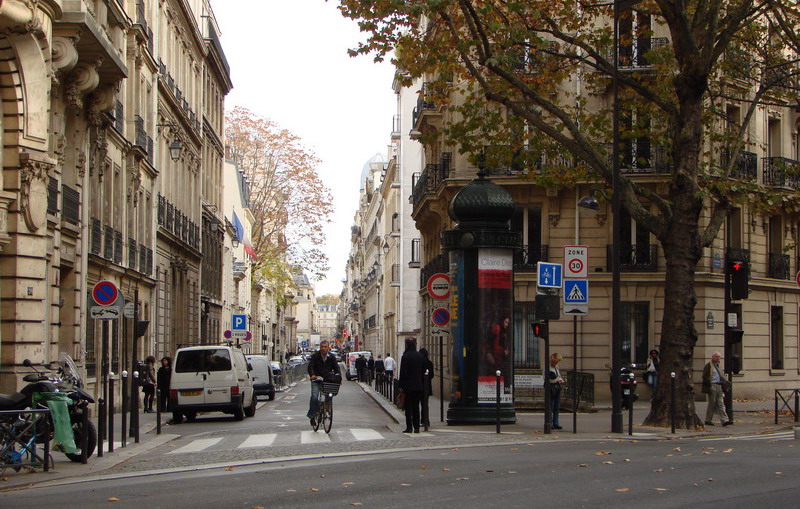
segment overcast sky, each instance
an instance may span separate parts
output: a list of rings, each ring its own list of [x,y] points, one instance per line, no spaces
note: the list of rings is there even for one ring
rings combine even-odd
[[[350,58],[346,51],[364,38],[355,23],[342,17],[336,8],[338,1],[310,0],[211,0],[222,33],[221,40],[230,67],[234,88],[226,99],[226,110],[240,105],[269,118],[301,138],[305,146],[322,160],[319,173],[333,194],[335,211],[332,224],[328,230],[326,251],[331,269],[326,280],[316,283],[316,295],[340,293],[350,246],[350,229],[358,203],[359,179],[364,163],[378,152],[386,156],[395,108],[395,97],[391,88],[394,69],[389,63],[375,64],[370,57]]]

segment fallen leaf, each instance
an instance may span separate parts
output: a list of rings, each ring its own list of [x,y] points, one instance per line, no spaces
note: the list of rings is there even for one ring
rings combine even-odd
[[[724,453],[728,453],[733,452],[734,449],[733,448],[729,448],[722,451]]]
[[[296,490],[292,489],[288,489],[285,491],[293,493],[294,492],[296,492]]]
[[[708,451],[703,451],[702,454],[705,455],[709,455],[713,453],[709,451]]]
[[[356,484],[353,482],[342,482],[344,483],[340,483],[345,486],[350,485]]]
[[[469,480],[469,478],[467,477],[459,477],[461,478],[456,478],[456,480],[460,481]]]
[[[660,473],[658,472],[663,472],[664,470],[660,468],[658,469],[654,469],[653,472]]]
[[[605,451],[599,451],[593,454],[596,456],[600,456],[609,455],[612,453]]]
[[[310,488],[309,491],[312,492],[317,492],[320,491],[316,488]]]
[[[774,473],[776,474],[774,475],[780,475],[778,476],[782,475],[782,472],[778,471]]]
[[[602,464],[608,465],[612,465],[615,463],[612,461],[605,461],[601,463],[604,463]]]
[[[9,480],[8,479],[8,477],[4,477],[0,480],[5,481]]]
[[[614,491],[618,492],[629,492],[630,490],[630,488],[619,488]]]
[[[120,500],[119,498],[115,497],[110,497],[106,500],[109,502],[116,502]]]
[[[224,471],[232,471],[234,467],[233,466],[232,466],[225,467]]]
[[[321,478],[325,478],[327,476],[325,474],[321,474],[320,476]]]
[[[664,488],[654,488],[654,490],[659,491],[668,491],[668,489]]]
[[[517,474],[517,472],[515,471],[508,471],[508,474]]]
[[[495,471],[493,470],[486,470],[487,473],[492,473]]]
[[[264,507],[262,506],[253,506],[249,509],[264,509]]]
[[[354,506],[359,506],[363,505],[362,503],[358,502],[352,502],[351,505]]]
[[[708,482],[713,482],[716,480],[712,478],[710,478],[709,477]]]
[[[676,452],[681,452],[681,448],[679,447],[675,447],[673,450]]]
[[[588,467],[588,465],[584,463],[578,465],[579,468],[583,468]]]
[[[428,466],[424,465],[421,468],[421,470],[428,470],[429,468]]]
[[[447,472],[451,471],[450,470],[449,468],[442,468],[442,471]]]
[[[517,447],[509,449],[512,451],[520,450],[519,449],[518,447]]]
[[[405,486],[403,487],[411,486],[411,484],[405,483],[401,483],[400,486]]]

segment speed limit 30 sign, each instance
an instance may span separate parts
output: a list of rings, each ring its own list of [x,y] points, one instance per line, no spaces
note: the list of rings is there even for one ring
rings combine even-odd
[[[588,276],[588,246],[564,246],[564,279],[586,279]]]

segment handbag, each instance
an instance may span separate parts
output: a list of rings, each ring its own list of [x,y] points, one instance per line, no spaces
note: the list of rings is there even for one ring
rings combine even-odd
[[[399,409],[404,410],[405,406],[405,403],[406,395],[403,389],[400,389],[396,397],[396,404]]]

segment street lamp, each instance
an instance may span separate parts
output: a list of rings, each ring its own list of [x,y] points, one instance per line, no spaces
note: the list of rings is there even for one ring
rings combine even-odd
[[[180,141],[176,135],[173,140],[169,146],[169,150],[172,161],[177,161],[180,159],[182,151],[182,146]]]

